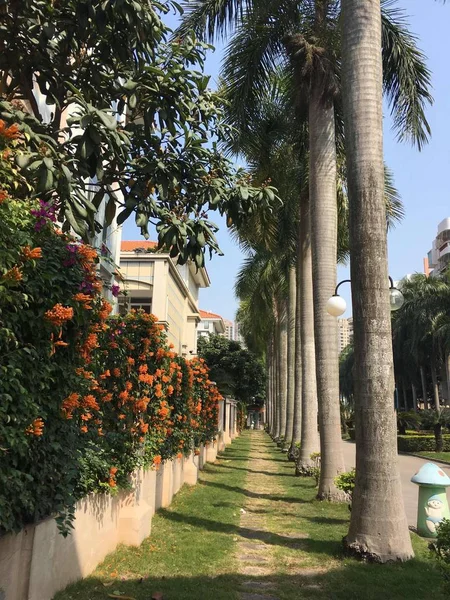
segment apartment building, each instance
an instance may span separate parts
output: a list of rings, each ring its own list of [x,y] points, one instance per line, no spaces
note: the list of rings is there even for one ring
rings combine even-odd
[[[225,333],[223,334],[227,339],[232,340],[234,339],[234,328],[235,330],[234,324],[231,320],[223,319],[224,324],[225,328]]]
[[[338,320],[338,348],[340,354],[348,345],[352,343],[353,339],[353,318],[342,318]]]
[[[424,261],[424,270],[426,275],[438,276],[445,272],[450,266],[450,216],[439,223],[436,237],[432,243],[432,247]]]
[[[122,241],[120,255],[120,272],[123,279],[122,287],[125,293],[120,296],[120,308],[122,313],[132,309],[142,309],[146,312],[154,314],[167,327],[168,341],[174,345],[174,349],[178,354],[191,356],[197,354],[197,326],[201,320],[198,304],[199,290],[210,286],[209,276],[205,268],[197,269],[194,264],[177,265],[170,257],[168,253],[157,252],[157,243],[150,241],[139,240],[135,241]]]

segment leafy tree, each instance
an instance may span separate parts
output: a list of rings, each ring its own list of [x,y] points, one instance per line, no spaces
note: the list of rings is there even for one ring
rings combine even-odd
[[[214,136],[221,138],[228,130],[221,121],[221,109],[216,95],[207,89],[209,79],[201,73],[206,47],[190,35],[170,42],[162,17],[171,9],[177,10],[177,3],[127,0],[10,0],[0,18],[0,115],[8,124],[17,123],[25,138],[21,154],[17,159],[18,168],[40,199],[54,203],[66,230],[70,227],[87,238],[100,225],[95,222],[95,212],[101,202],[106,202],[106,219],[111,222],[119,208],[118,224],[133,214],[144,236],[148,236],[149,221],[157,225],[159,242],[183,263],[190,257],[201,266],[205,249],[220,252],[214,236],[217,227],[207,219],[207,210],[227,212],[238,224],[256,203],[261,206],[274,199],[274,192],[269,186],[254,188],[242,170],[238,170],[218,151]]]
[[[263,406],[265,396],[265,374],[262,361],[253,353],[242,347],[240,343],[218,335],[200,337],[198,341],[198,355],[204,359],[210,371],[210,379],[214,380],[221,393],[225,395],[231,395],[237,400],[247,405],[255,404]]]

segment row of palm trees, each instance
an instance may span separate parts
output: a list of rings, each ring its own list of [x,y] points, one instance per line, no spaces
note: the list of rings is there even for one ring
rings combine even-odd
[[[404,411],[417,411],[419,407],[425,410],[432,408],[439,414],[443,404],[450,404],[450,271],[439,276],[427,276],[419,273],[405,278],[398,286],[404,295],[404,303],[401,310],[395,313],[392,322],[392,332],[395,380],[397,391],[397,409]],[[352,407],[354,403],[354,347],[350,345],[340,354],[340,390],[341,398],[346,406]]]
[[[440,277],[427,277],[421,274],[417,274],[401,282],[401,288],[405,301],[401,311],[396,314],[393,323],[394,360],[396,384],[399,391],[399,405],[406,411],[412,403],[413,410],[417,410],[417,398],[421,396],[424,409],[428,409],[431,403],[439,414],[443,396],[446,400],[446,404],[450,404],[450,274],[445,274]]]
[[[386,205],[398,210],[395,197],[386,195],[382,145],[382,94],[388,99],[399,136],[421,146],[430,134],[423,107],[430,101],[430,75],[401,14],[390,0],[303,0],[192,0],[188,5],[179,35],[193,29],[199,37],[212,41],[219,36],[230,35],[222,71],[222,92],[227,104],[228,121],[237,133],[229,142],[229,150],[244,157],[257,180],[264,183],[269,177],[277,188],[282,204],[275,210],[251,215],[235,234],[249,254],[235,286],[242,303],[238,316],[248,344],[265,355],[268,374],[268,414],[271,433],[291,447],[300,442],[299,470],[310,468],[310,453],[320,448],[322,465],[318,496],[332,501],[341,498],[333,479],[344,467],[341,444],[337,335],[337,323],[324,309],[336,286],[336,261],[350,251],[354,319],[356,420],[366,424],[357,428],[357,472],[350,529],[346,542],[349,550],[379,560],[406,559],[412,556],[398,473],[391,461],[396,452],[395,421],[392,400],[394,390],[386,250]]]

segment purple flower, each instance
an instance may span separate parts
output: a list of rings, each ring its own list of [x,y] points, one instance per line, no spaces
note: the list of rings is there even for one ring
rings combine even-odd
[[[119,286],[114,284],[111,288],[111,292],[114,297],[118,297],[118,296],[120,292],[120,288]]]
[[[56,207],[44,201],[40,200],[40,209],[33,209],[30,211],[32,215],[36,217],[36,222],[34,227],[36,231],[40,231],[49,221],[56,222]]]
[[[79,289],[84,293],[89,293],[93,292],[93,286],[91,282],[87,281],[83,281],[80,286]]]

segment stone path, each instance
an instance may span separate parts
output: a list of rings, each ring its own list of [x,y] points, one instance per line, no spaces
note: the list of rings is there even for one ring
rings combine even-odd
[[[419,470],[421,466],[427,462],[435,462],[431,459],[427,458],[421,458],[405,454],[401,454],[397,457],[400,470],[406,514],[409,525],[415,527],[417,523],[418,487],[410,481],[411,477]],[[355,466],[355,462],[356,448],[354,443],[348,442],[343,442],[344,459],[347,470]],[[450,465],[445,465],[437,462],[450,477]],[[447,496],[450,503],[450,489],[447,489]]]
[[[240,526],[240,536],[237,543],[236,557],[239,564],[239,573],[249,578],[242,582],[242,590],[239,594],[240,600],[276,600],[276,587],[274,583],[266,580],[262,581],[257,578],[263,576],[268,576],[272,575],[271,560],[271,547],[263,541],[269,534],[265,522],[264,509],[270,506],[271,500],[265,496],[276,491],[276,486],[268,484],[266,473],[276,473],[276,466],[274,462],[268,461],[264,443],[264,433],[254,432],[252,436],[252,444],[249,459],[245,488],[250,493],[245,504],[241,509]]]

